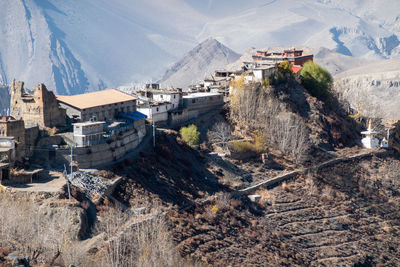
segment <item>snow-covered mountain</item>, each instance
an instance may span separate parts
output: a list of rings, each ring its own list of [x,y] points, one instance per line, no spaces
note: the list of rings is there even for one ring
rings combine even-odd
[[[210,38],[201,43],[183,56],[181,60],[176,63],[169,69],[167,71],[164,76],[159,82],[166,87],[176,87],[185,88],[192,84],[209,76],[214,73],[215,70],[223,68],[228,64],[237,60],[241,56],[235,52],[214,39]]]
[[[202,41],[212,37],[241,54],[250,47],[286,46],[303,45],[311,47],[326,47],[346,55],[375,59],[400,57],[400,0],[303,0],[299,1],[285,0],[145,0],[98,0],[94,1],[84,0],[75,1],[55,0],[0,0],[0,82],[8,84],[15,78],[24,81],[28,88],[42,82],[60,94],[72,94],[104,88],[157,79],[177,60]]]

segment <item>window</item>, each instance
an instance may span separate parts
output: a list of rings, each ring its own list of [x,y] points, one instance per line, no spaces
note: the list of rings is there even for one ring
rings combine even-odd
[[[176,97],[176,95],[174,95],[174,100]]]
[[[192,99],[192,103],[195,103],[195,99]]]
[[[159,110],[158,106],[156,109],[157,113]]]
[[[160,95],[160,98],[163,99],[163,95]]]

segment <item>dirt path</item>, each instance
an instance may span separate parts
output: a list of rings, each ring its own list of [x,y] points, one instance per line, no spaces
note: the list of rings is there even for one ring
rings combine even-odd
[[[47,177],[41,180],[30,183],[18,185],[11,185],[7,187],[13,191],[37,192],[57,192],[61,191],[62,187],[65,185],[66,181],[64,177],[63,173],[54,171],[49,171]]]
[[[266,187],[291,179],[297,175],[306,173],[309,171],[317,170],[322,168],[335,165],[344,161],[358,159],[374,155],[383,154],[388,153],[388,150],[384,150],[378,149],[380,150],[372,150],[374,151],[367,150],[357,154],[349,156],[347,156],[331,159],[322,163],[312,166],[308,168],[302,169],[297,170],[270,178],[251,186],[238,190],[239,193],[244,194],[248,194],[255,191],[261,187]]]

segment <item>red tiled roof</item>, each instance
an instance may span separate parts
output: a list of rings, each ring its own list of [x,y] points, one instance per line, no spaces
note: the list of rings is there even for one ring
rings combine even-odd
[[[295,74],[298,73],[302,68],[302,66],[298,65],[293,65],[291,68],[294,74],[295,72]]]

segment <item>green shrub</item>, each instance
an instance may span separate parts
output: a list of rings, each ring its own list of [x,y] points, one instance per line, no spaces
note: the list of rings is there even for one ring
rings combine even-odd
[[[199,144],[199,140],[200,134],[197,129],[196,125],[192,124],[187,127],[182,127],[180,130],[180,134],[184,141],[190,146],[196,146]]]
[[[266,78],[265,79],[261,81],[261,86],[262,84],[263,88],[269,87],[271,84],[271,82],[269,78],[268,77]]]
[[[286,60],[282,62],[278,65],[278,70],[282,75],[285,78],[289,78],[293,76],[292,66],[289,62],[289,61]]]
[[[307,61],[304,65],[300,73],[302,77],[301,80],[302,85],[307,89],[310,94],[316,97],[323,97],[327,95],[330,91],[332,87],[333,80],[331,74],[324,68],[320,66],[312,61]]]

